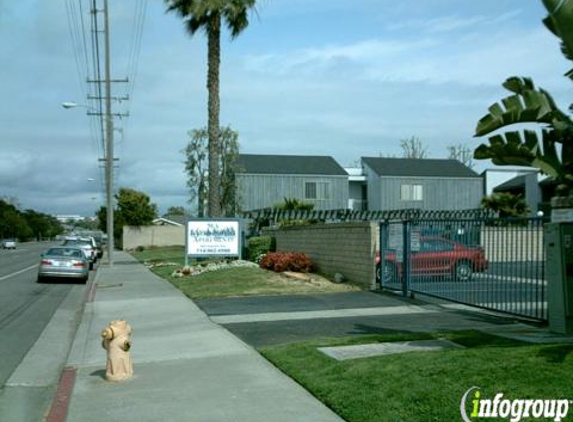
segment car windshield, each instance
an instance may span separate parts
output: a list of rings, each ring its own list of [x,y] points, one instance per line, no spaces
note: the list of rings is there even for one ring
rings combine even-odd
[[[52,248],[47,251],[45,255],[48,256],[66,257],[73,258],[77,258],[82,259],[83,257],[82,253],[79,249],[71,248]]]
[[[65,246],[75,246],[85,248],[90,248],[93,246],[88,242],[76,240],[67,240],[62,244]]]

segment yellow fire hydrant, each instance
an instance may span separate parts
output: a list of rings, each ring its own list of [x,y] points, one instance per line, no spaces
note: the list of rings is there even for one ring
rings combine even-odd
[[[128,339],[132,332],[130,325],[125,320],[117,320],[112,322],[101,332],[102,342],[102,347],[107,350],[106,373],[106,380],[111,381],[121,381],[133,377],[133,363],[130,355],[131,341]]]

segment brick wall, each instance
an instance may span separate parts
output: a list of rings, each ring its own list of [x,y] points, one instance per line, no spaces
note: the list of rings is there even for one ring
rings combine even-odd
[[[344,275],[346,280],[370,286],[374,285],[374,264],[376,223],[343,223],[341,224],[326,224],[307,226],[300,226],[288,227],[283,229],[270,231],[269,234],[276,237],[277,251],[288,251],[303,252],[312,259],[320,271],[332,276],[338,272]]]

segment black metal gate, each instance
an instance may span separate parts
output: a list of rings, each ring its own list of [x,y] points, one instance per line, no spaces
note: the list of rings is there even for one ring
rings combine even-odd
[[[542,321],[547,320],[546,285],[544,264],[543,227],[544,220],[540,218],[518,219],[436,219],[389,221],[381,223],[376,265],[377,282],[385,289],[398,290],[405,295],[419,293],[455,302]]]

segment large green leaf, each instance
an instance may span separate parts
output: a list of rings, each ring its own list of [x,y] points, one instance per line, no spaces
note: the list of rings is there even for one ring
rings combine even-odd
[[[520,123],[551,123],[553,119],[568,120],[567,116],[559,110],[550,94],[545,91],[540,89],[536,89],[531,79],[527,78],[511,77],[504,82],[504,87],[515,94],[505,97],[500,103],[493,104],[489,109],[489,113],[479,120],[476,130],[476,136],[482,136],[509,125]]]
[[[510,125],[522,123],[538,123],[544,126],[541,141],[536,132],[526,130],[521,133],[516,131],[490,136],[488,144],[482,144],[474,151],[475,159],[491,159],[495,165],[516,165],[534,167],[556,179],[559,183],[558,194],[564,194],[568,191],[573,193],[573,120],[558,107],[550,94],[545,90],[536,88],[532,80],[528,78],[511,77],[502,85],[512,94],[489,107],[488,114],[481,118],[476,127],[476,136],[486,135]],[[568,59],[573,60],[573,0],[541,0],[549,13],[544,22],[548,29],[562,40],[562,51]],[[573,79],[573,69],[565,75]],[[569,109],[573,110],[573,104]]]
[[[543,21],[547,28],[553,33],[560,38],[562,42],[561,46],[561,50],[565,57],[573,61],[573,2],[561,0],[542,0],[549,14]],[[564,74],[572,80],[573,78],[573,69]]]
[[[560,180],[563,176],[563,167],[559,159],[555,145],[555,136],[553,131],[543,131],[542,139],[541,143],[536,132],[528,130],[521,132],[508,132],[502,135],[496,135],[489,138],[489,145],[485,144],[480,145],[476,150],[474,154],[474,158],[479,159],[491,159],[494,164],[499,165],[513,165],[539,168],[543,173]]]

